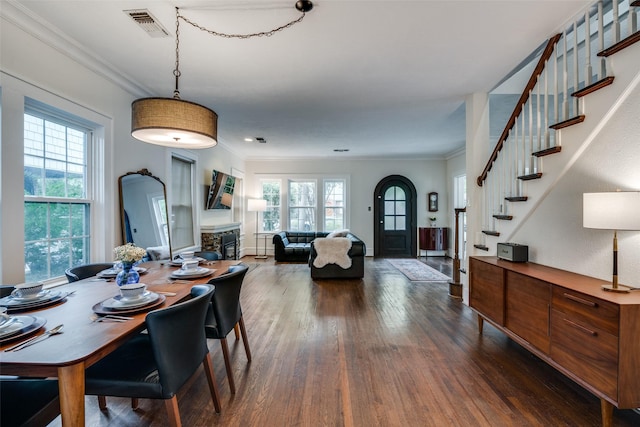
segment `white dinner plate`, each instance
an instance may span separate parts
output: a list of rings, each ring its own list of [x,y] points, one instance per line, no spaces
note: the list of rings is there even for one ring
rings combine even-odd
[[[98,273],[96,276],[100,278],[115,278],[117,275],[121,270],[114,270],[113,268],[109,268]],[[147,271],[147,269],[143,267],[136,267],[138,266],[132,268],[139,274],[145,274]]]
[[[18,332],[23,329],[30,327],[36,320],[36,318],[32,316],[24,315],[19,316],[12,316],[9,321],[5,322],[4,326],[0,326],[0,339],[8,336]]]
[[[215,269],[210,269],[202,267],[197,267],[199,268],[192,270],[194,271],[188,270],[181,270],[183,269],[175,270],[169,277],[176,278],[183,278],[181,279],[190,278],[198,278],[207,276],[213,274],[215,271]]]
[[[144,306],[150,304],[154,302],[159,298],[159,294],[152,292],[148,292],[148,294],[140,298],[134,299],[136,300],[124,299],[121,295],[117,295],[102,302],[102,305],[104,308],[116,310],[126,310],[130,309]]]

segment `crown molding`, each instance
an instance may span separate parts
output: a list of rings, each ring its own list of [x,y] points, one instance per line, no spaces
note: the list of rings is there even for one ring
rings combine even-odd
[[[152,96],[152,92],[132,78],[86,50],[86,48],[41,17],[31,11],[15,0],[3,0],[0,9],[0,17],[16,26],[45,44],[82,65],[93,72],[115,84],[136,97],[143,97]]]

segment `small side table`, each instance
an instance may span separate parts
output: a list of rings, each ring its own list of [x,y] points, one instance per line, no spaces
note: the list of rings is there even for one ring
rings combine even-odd
[[[262,255],[261,256],[258,252],[255,257],[255,259],[266,259],[268,258],[267,251],[267,242],[268,238],[280,232],[278,231],[270,231],[268,232],[260,232],[254,233],[258,236],[263,236],[264,238],[264,254]],[[258,249],[256,246],[256,251],[257,253]]]

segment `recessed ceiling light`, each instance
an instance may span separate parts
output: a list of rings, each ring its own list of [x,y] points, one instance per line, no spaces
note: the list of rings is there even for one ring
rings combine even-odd
[[[348,152],[349,150],[350,149],[343,148],[341,149],[335,149],[332,151],[337,152]]]
[[[248,142],[253,142],[253,138],[247,137],[243,139],[245,140],[243,141]]]

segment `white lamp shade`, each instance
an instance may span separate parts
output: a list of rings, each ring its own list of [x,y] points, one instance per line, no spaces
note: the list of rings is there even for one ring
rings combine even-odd
[[[248,199],[247,210],[251,212],[262,212],[266,211],[267,207],[267,201],[263,199]]]
[[[640,230],[640,192],[606,192],[602,193],[583,193],[583,226],[587,228],[616,230]]]

